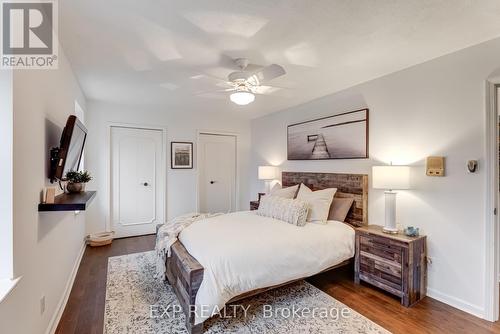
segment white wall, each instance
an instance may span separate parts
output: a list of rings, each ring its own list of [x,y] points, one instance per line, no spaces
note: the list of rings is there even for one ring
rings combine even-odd
[[[499,101],[500,95],[500,87],[498,87],[496,92],[497,94],[497,101]],[[500,103],[497,103],[497,113],[500,117]]]
[[[0,279],[13,279],[13,235],[12,212],[12,201],[13,149],[13,112],[12,95],[13,83],[11,70],[2,70],[0,73],[0,143],[2,143],[0,150],[0,174],[2,178],[0,198],[0,233]]]
[[[95,204],[87,211],[87,227],[89,232],[105,231],[109,213],[109,174],[108,170],[109,158],[108,144],[110,123],[121,123],[141,125],[160,126],[167,128],[167,182],[167,218],[169,219],[181,214],[196,211],[197,192],[197,169],[196,152],[197,130],[227,131],[239,134],[238,141],[238,177],[240,188],[238,202],[240,208],[245,209],[249,208],[248,174],[249,138],[250,129],[249,122],[207,111],[202,111],[196,114],[190,113],[170,112],[168,108],[142,107],[134,107],[90,101],[87,108],[88,143],[86,147],[86,167],[94,176],[94,180],[89,184],[88,189],[97,189],[98,193]],[[189,141],[194,143],[194,170],[170,170],[170,141]]]
[[[73,213],[38,213],[37,209],[42,189],[49,184],[47,177],[49,148],[58,145],[62,130],[68,116],[74,112],[75,98],[81,106],[85,106],[84,98],[62,49],[59,48],[59,70],[20,70],[15,72],[13,80],[14,126],[14,206],[13,210],[14,230],[14,276],[22,278],[18,285],[0,305],[0,331],[4,333],[27,334],[45,333],[58,310],[58,306],[66,291],[65,288],[83,248],[85,228],[85,218],[83,213],[76,217]],[[40,297],[46,295],[46,309],[44,314],[40,314]]]
[[[480,316],[484,314],[485,298],[485,165],[485,81],[500,65],[500,38],[351,88],[341,92],[252,121],[251,193],[255,194],[264,186],[257,180],[257,165],[269,163],[279,165],[286,171],[313,171],[359,173],[371,174],[371,165],[383,163],[408,164],[412,166],[412,190],[400,191],[398,197],[398,221],[405,226],[412,225],[420,227],[422,232],[428,236],[428,255],[434,260],[428,271],[429,295]],[[286,161],[286,128],[289,124],[356,109],[362,107],[370,107],[370,160],[293,161]],[[383,225],[384,213],[383,191],[369,189],[369,223]],[[425,177],[424,158],[431,155],[446,156],[446,177]],[[468,159],[478,159],[480,168],[478,174],[467,174],[465,166]]]

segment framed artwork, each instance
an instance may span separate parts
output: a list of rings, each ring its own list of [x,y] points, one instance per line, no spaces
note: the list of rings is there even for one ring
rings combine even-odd
[[[193,142],[171,142],[171,169],[193,169]]]
[[[368,158],[368,137],[369,109],[362,109],[313,120],[290,125],[287,128],[287,154],[288,160],[316,160],[339,159],[361,159]]]

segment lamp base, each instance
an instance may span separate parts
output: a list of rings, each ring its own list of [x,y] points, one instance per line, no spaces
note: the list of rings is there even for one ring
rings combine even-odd
[[[399,233],[396,224],[396,193],[392,191],[385,191],[385,222],[383,232],[393,234]]]
[[[396,234],[398,233],[398,229],[396,227],[395,229],[388,227],[383,227],[382,231],[384,232],[382,233],[392,234]]]
[[[265,180],[265,194],[269,194],[271,190],[271,186],[272,180]]]

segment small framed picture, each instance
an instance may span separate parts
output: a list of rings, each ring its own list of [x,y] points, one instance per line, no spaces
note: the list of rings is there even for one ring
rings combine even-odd
[[[193,169],[193,142],[171,142],[171,169]]]

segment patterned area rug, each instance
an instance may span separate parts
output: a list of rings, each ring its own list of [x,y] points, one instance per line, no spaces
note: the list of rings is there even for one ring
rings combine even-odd
[[[205,333],[267,333],[278,334],[312,333],[316,334],[331,333],[389,333],[388,331],[306,282],[299,282],[252,297],[226,308],[223,316],[215,316],[205,322]],[[108,262],[104,330],[105,334],[138,333],[178,333],[183,334],[187,333],[184,325],[185,319],[172,288],[169,284],[155,278],[155,252],[145,252],[110,258]]]

